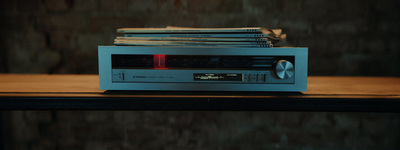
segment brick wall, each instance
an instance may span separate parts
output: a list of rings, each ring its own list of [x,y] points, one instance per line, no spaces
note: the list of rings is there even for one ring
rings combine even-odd
[[[399,114],[377,113],[341,113],[319,112],[225,112],[183,111],[179,112],[171,111],[88,111],[15,111],[2,113],[8,125],[5,127],[7,135],[6,139],[7,149],[30,150],[56,150],[85,149],[89,150],[98,149],[172,149],[212,149],[223,150],[228,149],[237,150],[260,149],[289,150],[329,150],[340,149],[363,150],[392,150],[399,149],[400,118]]]
[[[121,1],[97,0],[76,1],[72,0],[16,0],[1,2],[1,19],[6,21],[1,26],[1,43],[0,72],[25,73],[97,73],[97,45],[111,45],[115,37],[117,28],[126,27],[164,27],[168,25],[196,27],[234,27],[257,26],[272,28],[282,28],[288,35],[288,41],[294,46],[304,46],[309,47],[309,75],[354,75],[377,76],[400,76],[400,52],[400,30],[397,29],[400,24],[400,2],[396,0],[375,1],[369,0],[263,0],[168,0],[159,1],[153,0],[139,1],[119,0]]]
[[[121,0],[117,1],[105,0],[14,0],[0,2],[1,21],[0,73],[97,73],[97,46],[112,44],[116,34],[116,29],[123,27],[163,27],[168,25],[198,27],[232,27],[259,26],[273,28],[282,28],[288,35],[288,41],[294,46],[309,46],[309,75],[318,75],[400,76],[400,32],[398,28],[400,24],[400,2],[395,0],[376,1],[368,0],[232,0],[153,0],[137,1]],[[359,150],[372,149],[400,149],[400,118],[398,114],[303,112],[160,112],[148,111],[144,112],[106,111],[2,111],[5,136],[5,145],[7,149],[35,150],[58,149],[173,149],[262,149],[320,150],[347,149]]]

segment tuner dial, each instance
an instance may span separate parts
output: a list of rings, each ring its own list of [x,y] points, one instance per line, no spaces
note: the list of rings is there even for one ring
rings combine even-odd
[[[294,72],[294,67],[292,63],[286,60],[280,60],[276,63],[275,70],[276,74],[278,78],[283,79],[287,79],[293,76]]]

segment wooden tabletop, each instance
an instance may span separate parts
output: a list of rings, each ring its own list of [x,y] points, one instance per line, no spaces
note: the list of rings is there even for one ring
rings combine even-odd
[[[146,110],[279,110],[302,111],[371,111],[400,112],[400,77],[323,77],[318,76],[308,77],[308,91],[300,93],[282,93],[260,92],[190,92],[176,91],[172,92],[158,91],[107,91],[99,90],[98,75],[57,75],[35,74],[0,74],[0,109],[123,109]]]

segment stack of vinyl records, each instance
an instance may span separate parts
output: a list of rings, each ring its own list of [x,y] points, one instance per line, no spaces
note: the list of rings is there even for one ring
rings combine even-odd
[[[118,46],[189,46],[194,46],[237,47],[272,47],[276,43],[284,39],[287,36],[279,29],[268,29],[260,27],[236,28],[198,28],[176,27],[169,27],[163,28],[119,28],[116,33],[123,34],[115,39],[114,44]]]

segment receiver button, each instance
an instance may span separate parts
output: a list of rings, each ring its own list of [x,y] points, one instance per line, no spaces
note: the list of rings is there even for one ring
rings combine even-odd
[[[294,68],[292,63],[286,60],[279,60],[276,64],[275,71],[278,78],[283,79],[287,79],[293,76],[294,72]]]
[[[263,74],[263,82],[266,82],[266,74]]]
[[[251,77],[252,77],[250,73],[248,76],[248,82],[251,82]]]

